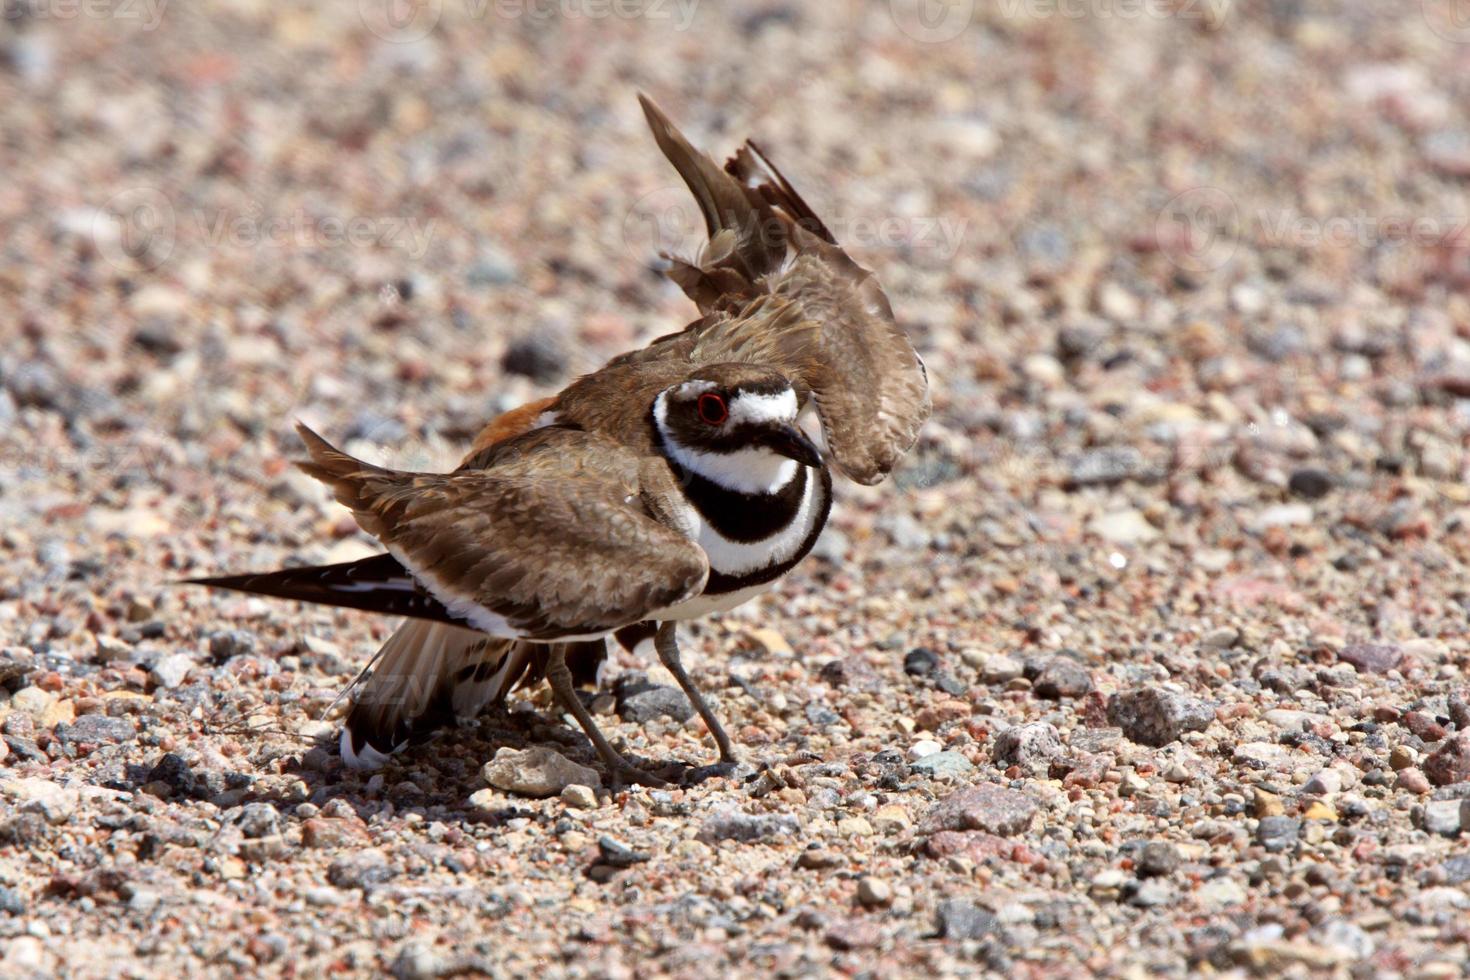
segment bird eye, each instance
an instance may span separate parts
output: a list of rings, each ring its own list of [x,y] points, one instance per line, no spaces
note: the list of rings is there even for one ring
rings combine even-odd
[[[721,396],[711,393],[706,393],[699,396],[697,403],[697,408],[701,421],[711,425],[718,425],[724,423],[728,417],[728,411],[725,401]]]

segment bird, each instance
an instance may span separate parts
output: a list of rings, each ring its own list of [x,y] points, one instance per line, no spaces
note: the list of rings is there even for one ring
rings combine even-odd
[[[695,197],[709,238],[696,257],[665,255],[666,273],[699,308],[696,320],[573,381],[562,392],[506,412],[483,427],[457,469],[446,473],[409,473],[354,459],[302,424],[296,427],[309,457],[297,465],[327,486],[386,553],[332,565],[190,579],[195,584],[407,617],[353,683],[339,750],[348,767],[371,768],[455,721],[467,722],[517,688],[545,679],[592,744],[614,784],[666,785],[668,781],[635,765],[609,743],[575,692],[602,671],[610,636],[632,650],[651,644],[708,729],[725,768],[738,762],[731,739],[682,666],[675,624],[734,608],[770,588],[811,550],[831,513],[834,474],[868,486],[884,480],[914,444],[931,408],[928,373],[874,275],[847,255],[826,225],[753,141],[746,141],[722,167],[692,144],[647,96],[638,97],[655,143]]]

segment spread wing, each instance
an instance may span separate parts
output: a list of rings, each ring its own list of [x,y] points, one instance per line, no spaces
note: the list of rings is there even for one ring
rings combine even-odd
[[[771,364],[803,388],[815,404],[833,460],[847,476],[865,485],[882,481],[913,444],[931,406],[926,372],[875,277],[839,248],[833,235],[786,179],[753,143],[747,143],[721,168],[689,142],[655,105],[639,96],[656,141],[694,195],[704,215],[710,240],[696,262],[672,258],[669,273],[705,314],[682,332],[665,338],[631,358],[668,356],[671,348],[695,362],[744,361]]]
[[[475,466],[446,474],[408,473],[374,466],[340,452],[304,426],[297,427],[312,457],[301,469],[328,484],[365,530],[376,537],[449,612],[482,631],[500,636],[544,640],[600,634],[644,620],[654,611],[699,594],[709,573],[705,553],[689,538],[652,516],[668,512],[667,501],[678,491],[664,462],[640,457],[603,436],[553,425],[504,441],[476,457]]]

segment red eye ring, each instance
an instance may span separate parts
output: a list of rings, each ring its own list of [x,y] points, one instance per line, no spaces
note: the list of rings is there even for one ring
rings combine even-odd
[[[720,395],[712,393],[705,393],[700,395],[697,401],[697,408],[700,419],[708,425],[720,425],[728,419],[728,411],[725,401]]]

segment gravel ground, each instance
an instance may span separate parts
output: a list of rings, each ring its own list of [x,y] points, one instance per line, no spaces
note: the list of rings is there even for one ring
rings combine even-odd
[[[729,4],[668,0],[436,3],[394,20],[378,5],[17,0],[0,26],[0,548],[0,974],[86,976],[368,973],[581,976],[866,974],[1462,976],[1470,966],[1469,490],[1464,481],[1470,417],[1470,31],[1446,1],[961,2],[923,12],[917,1]],[[721,154],[752,133],[885,284],[936,379],[936,417],[895,482],[846,488],[818,552],[770,598],[685,631],[694,677],[715,696],[750,765],[686,789],[606,794],[580,769],[595,757],[540,690],[371,776],[344,771],[331,743],[333,699],[394,625],[365,615],[177,588],[184,575],[353,558],[371,548],[344,512],[290,467],[297,417],[370,457],[423,468],[452,460],[481,421],[688,319],[690,306],[649,264],[654,249],[692,244],[695,214],[646,134],[633,95],[642,88]],[[633,755],[704,763],[713,750],[656,667],[622,656],[620,685],[593,704]]]

